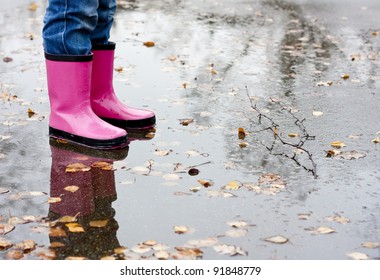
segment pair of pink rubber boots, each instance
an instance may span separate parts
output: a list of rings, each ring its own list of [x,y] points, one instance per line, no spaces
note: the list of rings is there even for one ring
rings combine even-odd
[[[154,127],[156,121],[155,114],[149,110],[133,108],[125,105],[117,98],[113,86],[113,76],[115,43],[104,45],[93,46],[92,54],[83,56],[55,55],[45,53],[48,88],[50,107],[49,136],[54,138],[62,139],[82,145],[98,149],[113,149],[128,146],[128,129],[146,129]]]

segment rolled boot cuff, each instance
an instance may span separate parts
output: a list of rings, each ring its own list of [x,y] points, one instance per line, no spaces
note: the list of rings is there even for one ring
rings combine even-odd
[[[50,54],[45,52],[44,54],[46,59],[52,61],[72,62],[88,62],[93,60],[93,54],[83,55],[64,55]]]
[[[112,42],[108,42],[108,44],[102,44],[94,43],[93,41],[92,46],[92,50],[115,50],[116,46],[116,43]]]

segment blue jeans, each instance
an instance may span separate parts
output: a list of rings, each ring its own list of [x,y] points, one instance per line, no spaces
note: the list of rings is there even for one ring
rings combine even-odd
[[[116,0],[49,0],[44,19],[44,25],[42,35],[43,37],[44,51],[50,54],[65,55],[88,55],[91,51],[91,47],[93,43],[100,44],[107,44],[110,36],[110,30],[112,26],[114,16],[116,9]]]

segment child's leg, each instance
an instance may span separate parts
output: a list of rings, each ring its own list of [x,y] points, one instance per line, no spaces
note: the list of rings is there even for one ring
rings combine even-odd
[[[91,41],[96,44],[107,44],[110,37],[110,31],[113,23],[114,17],[116,10],[116,0],[98,0],[99,4],[99,6],[97,10],[98,15],[98,19],[96,27],[94,31],[91,35]]]

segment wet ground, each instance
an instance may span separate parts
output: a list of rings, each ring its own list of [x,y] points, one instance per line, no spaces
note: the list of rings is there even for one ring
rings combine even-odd
[[[154,109],[158,119],[156,133],[143,141],[132,141],[127,150],[112,154],[102,154],[81,150],[59,143],[49,143],[48,132],[49,108],[41,36],[42,21],[46,2],[17,0],[0,6],[0,89],[1,93],[0,140],[0,259],[130,258],[195,259],[378,259],[380,255],[380,181],[379,164],[380,102],[379,67],[380,27],[378,23],[379,2],[374,0],[356,1],[274,1],[179,1],[121,1],[111,36],[117,44],[115,66],[115,87],[120,98],[130,105]],[[145,47],[144,42],[155,42],[154,47]]]

